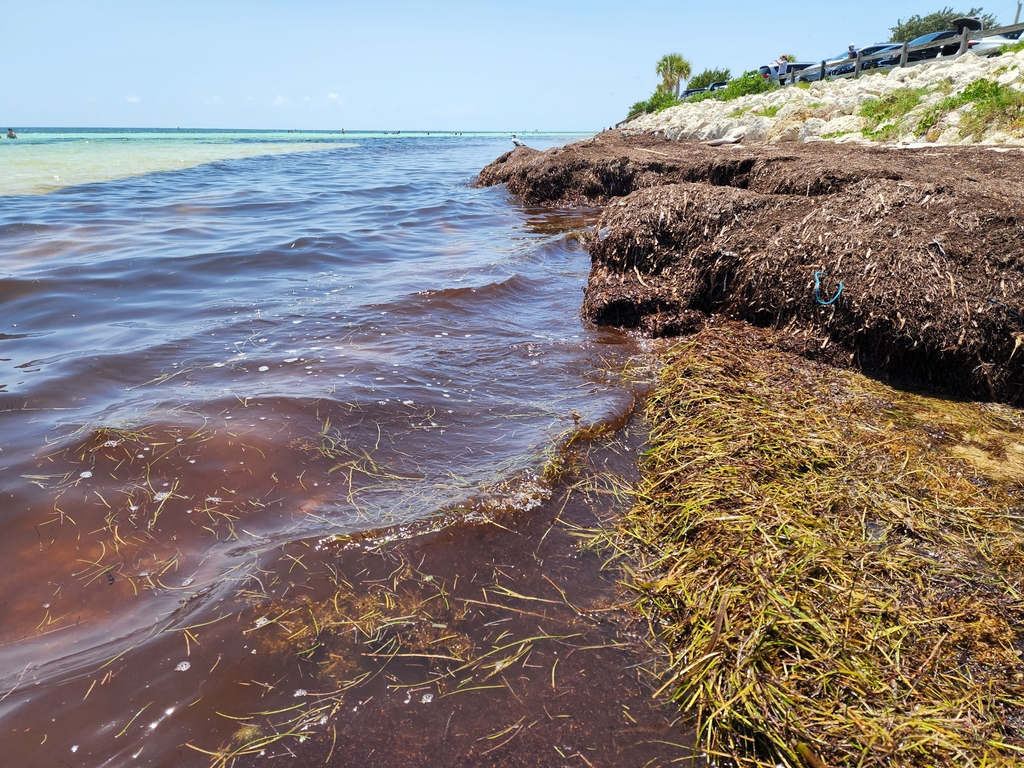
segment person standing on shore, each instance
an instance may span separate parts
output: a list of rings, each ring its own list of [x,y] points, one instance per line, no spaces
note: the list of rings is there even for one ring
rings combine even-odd
[[[7,134],[7,138],[10,139],[16,139],[18,138],[16,134],[13,130],[12,128],[8,128]]]
[[[778,82],[781,84],[785,78],[788,72],[788,65],[789,61],[786,55],[782,55],[776,60],[775,64],[777,68],[777,72]]]

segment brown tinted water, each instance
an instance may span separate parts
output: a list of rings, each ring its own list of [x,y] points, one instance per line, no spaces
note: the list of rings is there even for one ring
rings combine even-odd
[[[561,480],[548,470],[583,426],[619,423],[634,399],[615,373],[634,350],[628,337],[581,326],[577,312],[588,260],[570,233],[593,222],[590,213],[522,209],[497,190],[470,189],[472,174],[505,147],[493,139],[377,139],[294,155],[245,159],[7,199],[0,211],[0,532],[0,726],[11,765],[206,765],[240,750],[239,765],[297,751],[305,759],[342,765],[511,764],[640,764],[677,758],[680,738],[650,706],[643,661],[615,610],[614,575],[601,575],[599,556],[579,553],[570,525],[589,525],[611,495],[577,490],[592,468]]]

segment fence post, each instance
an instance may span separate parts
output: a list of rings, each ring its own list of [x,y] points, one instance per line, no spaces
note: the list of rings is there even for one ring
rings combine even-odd
[[[859,78],[861,72],[862,66],[862,56],[861,51],[857,51],[856,56],[855,70],[854,73],[855,78]]]
[[[908,41],[904,41],[902,45],[902,49],[900,57],[900,63],[899,65],[901,68],[906,67],[907,63],[908,55]]]
[[[962,31],[960,43],[958,51],[956,55],[958,57],[967,51],[968,47],[968,38],[969,32],[966,26]]]
[[[826,64],[824,60],[821,61],[820,70],[819,81],[825,81],[825,68]]]

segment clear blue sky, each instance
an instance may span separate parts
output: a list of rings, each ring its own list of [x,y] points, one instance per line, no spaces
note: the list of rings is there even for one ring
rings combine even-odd
[[[0,12],[0,50],[3,58],[0,85],[0,122],[4,126],[202,127],[225,128],[507,130],[596,130],[620,120],[632,102],[648,96],[658,82],[653,66],[662,53],[679,52],[691,59],[695,73],[706,67],[730,67],[735,75],[789,52],[813,61],[842,51],[851,41],[859,45],[886,39],[896,19],[937,10],[953,0],[865,0],[795,5],[768,0],[715,3],[666,0],[468,2],[388,0],[366,3],[301,0],[218,0],[165,2],[98,0],[8,0]],[[984,9],[1012,23],[1017,0],[1001,0]]]

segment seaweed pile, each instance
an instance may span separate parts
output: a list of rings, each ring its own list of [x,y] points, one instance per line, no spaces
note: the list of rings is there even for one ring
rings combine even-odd
[[[709,760],[741,768],[851,766],[903,767],[1019,765],[1024,759],[1024,485],[1024,418],[1013,407],[1024,388],[1021,237],[1024,224],[1018,154],[963,147],[902,150],[821,143],[751,149],[607,134],[544,154],[517,148],[481,172],[480,184],[500,184],[529,203],[605,206],[589,247],[593,261],[582,312],[595,323],[634,328],[656,337],[686,336],[660,347],[664,371],[646,410],[652,429],[634,505],[613,534],[594,534],[625,563],[637,609],[660,639],[662,694],[695,719],[699,749]],[[885,379],[927,391],[996,401],[976,404],[891,388]]]
[[[659,387],[647,405],[654,428],[635,505],[612,544],[633,563],[637,606],[663,638],[668,651],[663,692],[698,718],[699,741],[710,755],[732,759],[737,766],[860,766],[1011,765],[1024,760],[1024,534],[1019,475],[1024,419],[1007,406],[957,403],[900,392],[859,374],[810,361],[777,348],[779,337],[740,323],[705,329],[669,351]]]
[[[479,184],[503,184],[526,201],[564,205],[607,204],[590,247],[593,265],[584,301],[583,315],[597,324],[639,328],[657,337],[694,331],[712,314],[786,331],[788,348],[808,356],[858,368],[945,393],[1017,403],[1024,388],[1024,315],[1024,249],[1024,208],[1018,155],[967,147],[901,150],[819,144],[750,150],[610,134],[542,154],[521,148],[498,159],[481,173]]]

